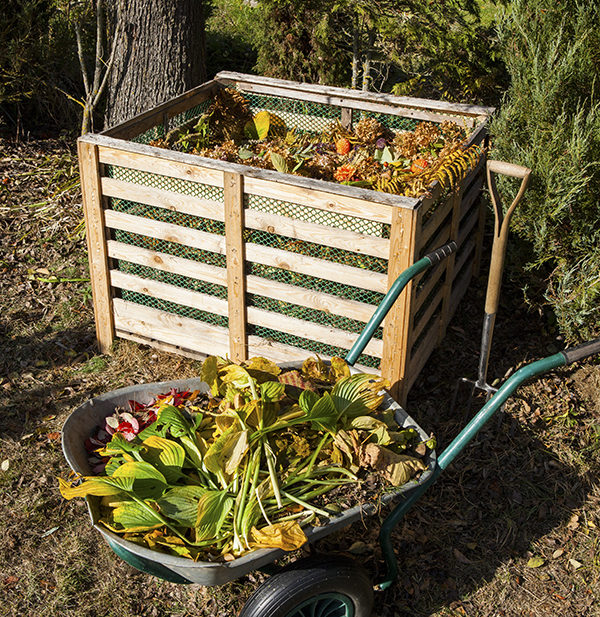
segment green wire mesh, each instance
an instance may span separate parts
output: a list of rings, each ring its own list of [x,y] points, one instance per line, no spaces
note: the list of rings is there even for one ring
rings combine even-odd
[[[412,131],[422,121],[411,118],[395,115],[373,112],[352,109],[352,124],[354,125],[363,118],[374,118],[384,126],[389,129],[396,132],[403,131]]]

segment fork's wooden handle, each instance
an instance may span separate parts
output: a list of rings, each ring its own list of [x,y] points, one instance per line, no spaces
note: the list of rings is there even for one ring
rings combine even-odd
[[[491,172],[518,178],[527,178],[531,173],[531,169],[518,165],[502,161],[492,160],[487,160],[487,169]]]

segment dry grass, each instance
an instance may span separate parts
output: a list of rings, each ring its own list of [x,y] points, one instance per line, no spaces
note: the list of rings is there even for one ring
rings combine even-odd
[[[83,501],[64,502],[58,492],[54,476],[68,472],[60,448],[59,429],[72,409],[91,396],[122,386],[198,374],[198,363],[123,341],[107,356],[96,353],[88,282],[86,263],[74,156],[64,144],[46,141],[20,145],[0,140],[0,461],[7,469],[0,471],[0,617],[42,617],[184,617],[235,614],[264,575],[256,574],[219,588],[174,585],[140,573],[116,558],[91,527]],[[600,365],[590,363],[556,372],[522,388],[499,419],[492,421],[393,534],[402,570],[396,586],[376,597],[375,614],[379,616],[493,617],[600,616],[593,599],[600,596],[598,538],[600,491],[598,484],[600,436]],[[456,377],[475,375],[484,279],[479,280],[468,304],[464,303],[443,344],[429,362],[409,398],[409,410],[424,428],[435,432],[442,447],[464,423],[462,413],[450,416],[448,403]],[[492,373],[502,375],[524,360],[545,356],[554,342],[539,317],[526,312],[507,283],[495,335]],[[317,549],[354,551],[375,575],[380,574],[377,520],[368,520],[321,542]],[[532,556],[544,559],[538,568],[527,567]]]

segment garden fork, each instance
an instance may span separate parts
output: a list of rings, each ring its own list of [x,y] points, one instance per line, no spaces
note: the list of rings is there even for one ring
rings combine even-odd
[[[461,384],[466,383],[471,386],[470,403],[474,395],[476,389],[486,392],[486,401],[497,390],[487,382],[487,373],[493,333],[499,300],[510,220],[527,187],[532,169],[500,161],[488,160],[486,168],[487,181],[495,216],[494,237],[493,241],[485,305],[485,312],[482,333],[478,373],[477,379],[473,380],[463,377],[458,380],[454,392],[450,409],[455,409],[459,389]],[[522,179],[517,195],[504,215],[495,180],[494,173]]]

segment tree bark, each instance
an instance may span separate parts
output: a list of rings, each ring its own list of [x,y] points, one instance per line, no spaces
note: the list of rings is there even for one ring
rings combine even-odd
[[[203,0],[125,0],[121,10],[122,34],[117,42],[115,61],[109,78],[105,119],[106,127],[112,126],[184,92],[206,80],[204,25],[205,20]],[[117,4],[124,0],[110,0],[112,30],[116,31]]]

